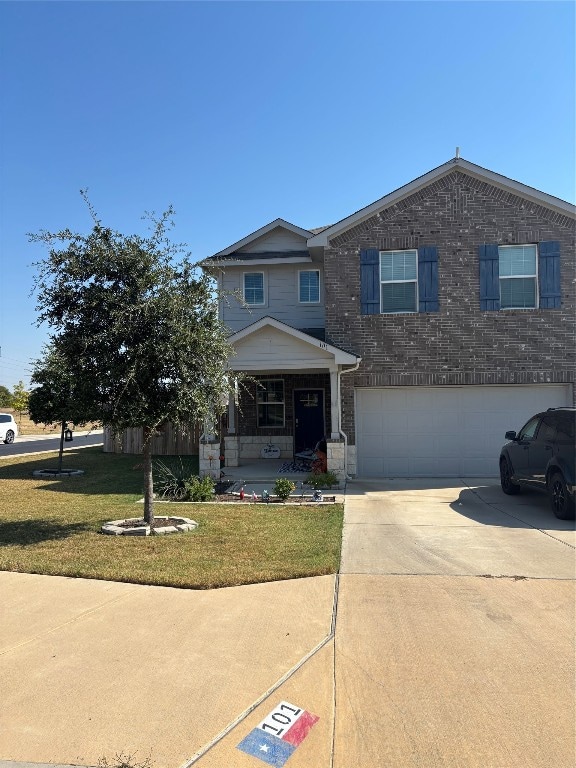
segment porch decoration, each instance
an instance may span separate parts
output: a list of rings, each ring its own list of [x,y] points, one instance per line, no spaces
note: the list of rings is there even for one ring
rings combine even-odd
[[[278,446],[271,443],[266,444],[261,450],[261,457],[265,459],[276,459],[280,457],[281,453],[280,449]]]

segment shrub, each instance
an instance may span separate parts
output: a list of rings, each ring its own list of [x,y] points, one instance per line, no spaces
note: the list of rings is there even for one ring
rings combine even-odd
[[[287,478],[280,478],[275,481],[274,488],[274,494],[282,500],[286,500],[295,489],[296,487],[295,483]]]
[[[197,461],[196,457],[179,457],[166,458],[165,460],[155,459],[153,462],[153,469],[155,488],[160,497],[175,500],[181,500],[185,498],[187,492],[186,487],[186,483],[194,473],[197,467]]]
[[[315,489],[329,488],[338,485],[338,480],[335,474],[331,471],[324,473],[312,474],[307,477],[305,481],[305,484]]]
[[[197,502],[204,501],[209,501],[213,499],[215,486],[213,478],[207,475],[202,478],[194,476],[189,478],[186,482],[186,492],[185,499],[188,501],[193,501]]]

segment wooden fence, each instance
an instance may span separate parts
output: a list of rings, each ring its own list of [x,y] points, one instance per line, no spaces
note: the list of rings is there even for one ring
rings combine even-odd
[[[167,423],[159,429],[152,442],[152,455],[198,455],[201,430],[200,425],[190,425],[184,430],[175,428],[173,424]],[[142,454],[143,428],[132,428],[126,430],[115,438],[108,428],[104,430],[104,452],[131,454]]]

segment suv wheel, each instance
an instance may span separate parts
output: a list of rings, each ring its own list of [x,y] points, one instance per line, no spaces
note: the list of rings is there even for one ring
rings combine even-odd
[[[5,435],[4,443],[6,444],[10,444],[14,442],[14,431],[10,430],[8,430]]]
[[[569,496],[564,477],[559,473],[554,473],[551,478],[548,485],[548,489],[549,497],[553,513],[557,518],[565,520],[574,518],[574,499]]]
[[[505,458],[502,458],[500,462],[500,475],[501,487],[504,493],[508,495],[514,495],[520,493],[520,487],[514,483],[513,483],[511,475],[510,466],[508,462]]]

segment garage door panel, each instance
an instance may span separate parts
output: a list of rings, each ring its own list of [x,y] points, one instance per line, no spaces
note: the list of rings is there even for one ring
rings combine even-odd
[[[517,430],[535,413],[550,407],[570,405],[570,385],[486,386],[459,387],[408,387],[361,389],[356,390],[358,471],[360,476],[493,476],[498,474],[498,458],[506,430]]]
[[[375,436],[380,437],[384,431],[385,427],[384,419],[382,413],[369,412],[362,420],[362,425],[363,433],[367,436]]]
[[[371,477],[378,476],[389,476],[388,471],[385,467],[385,462],[383,458],[378,458],[366,457],[364,464],[364,470],[365,476]]]
[[[408,415],[405,410],[391,410],[383,414],[381,420],[386,433],[393,436],[406,434],[409,428],[409,420]]]

